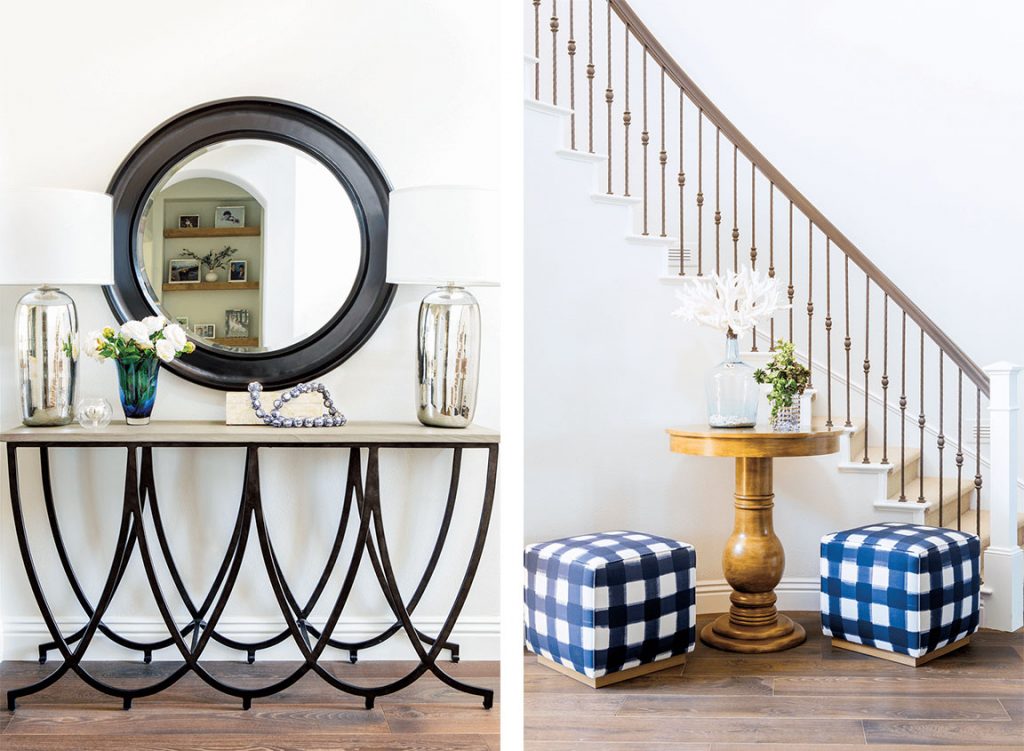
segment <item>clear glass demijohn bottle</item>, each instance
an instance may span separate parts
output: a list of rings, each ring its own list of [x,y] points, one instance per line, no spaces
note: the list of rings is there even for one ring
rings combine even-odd
[[[726,340],[727,346],[725,359],[708,372],[706,380],[706,399],[708,420],[710,427],[727,428],[752,427],[756,422],[760,390],[753,376],[755,369],[740,358],[738,337],[729,329]]]

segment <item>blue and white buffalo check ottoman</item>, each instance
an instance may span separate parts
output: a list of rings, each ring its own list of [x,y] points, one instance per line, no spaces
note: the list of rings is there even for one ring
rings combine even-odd
[[[684,663],[695,644],[696,629],[695,586],[696,581],[695,550],[690,544],[652,535],[626,531],[582,535],[531,545],[525,549],[525,634],[527,647],[537,655],[540,662],[595,688]]]
[[[899,523],[881,523],[826,535],[821,539],[821,613],[823,634],[833,637],[832,645],[916,666],[967,644],[978,627],[980,603],[979,538],[971,534],[948,529]]]

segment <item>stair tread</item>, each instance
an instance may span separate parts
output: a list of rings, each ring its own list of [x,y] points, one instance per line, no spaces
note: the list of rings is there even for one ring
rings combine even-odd
[[[939,482],[940,478],[932,476],[924,476],[923,481],[924,496],[927,501],[935,500],[939,492]],[[958,492],[957,487],[957,478],[953,477],[942,477],[942,500],[947,501],[955,498]],[[908,502],[916,502],[921,492],[922,484],[920,478],[915,478],[907,483],[905,489]],[[974,478],[964,476],[961,480],[959,492],[966,498],[968,492],[974,492]],[[888,499],[892,501],[898,501],[900,496],[896,494]]]
[[[983,549],[988,545],[991,539],[991,525],[990,512],[983,509],[980,513],[980,533],[981,545]],[[975,510],[972,509],[960,515],[960,522],[959,529],[975,535],[978,528],[978,521]],[[1024,512],[1018,513],[1017,526],[1018,530],[1024,529]],[[955,525],[947,523],[943,526],[948,529],[955,529]]]

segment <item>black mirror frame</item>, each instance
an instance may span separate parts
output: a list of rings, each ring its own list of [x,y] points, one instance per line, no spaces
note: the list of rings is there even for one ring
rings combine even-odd
[[[244,390],[251,381],[259,381],[269,388],[280,388],[320,376],[345,361],[366,342],[386,316],[396,289],[386,282],[389,183],[367,149],[338,124],[312,110],[293,103],[265,98],[234,98],[207,103],[177,115],[147,135],[118,168],[108,188],[114,207],[114,284],[103,288],[109,305],[120,323],[160,313],[137,247],[137,226],[150,194],[169,169],[195,150],[225,140],[252,138],[280,142],[302,150],[324,164],[345,188],[352,200],[361,229],[362,245],[358,275],[350,293],[328,323],[306,339],[281,349],[263,353],[237,353],[197,343],[195,352],[163,366],[195,384],[227,391]]]

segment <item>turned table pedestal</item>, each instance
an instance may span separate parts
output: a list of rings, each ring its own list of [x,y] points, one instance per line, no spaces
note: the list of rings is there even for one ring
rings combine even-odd
[[[735,458],[736,478],[734,529],[723,554],[723,574],[732,588],[730,611],[704,627],[700,636],[704,643],[723,650],[748,653],[775,652],[799,645],[807,638],[804,629],[786,616],[777,613],[775,588],[783,575],[785,560],[784,549],[773,528],[773,458],[815,456],[838,452],[839,431],[820,431],[801,433],[773,433],[758,427],[746,429],[714,429],[702,426],[669,430],[671,452],[691,455]]]

